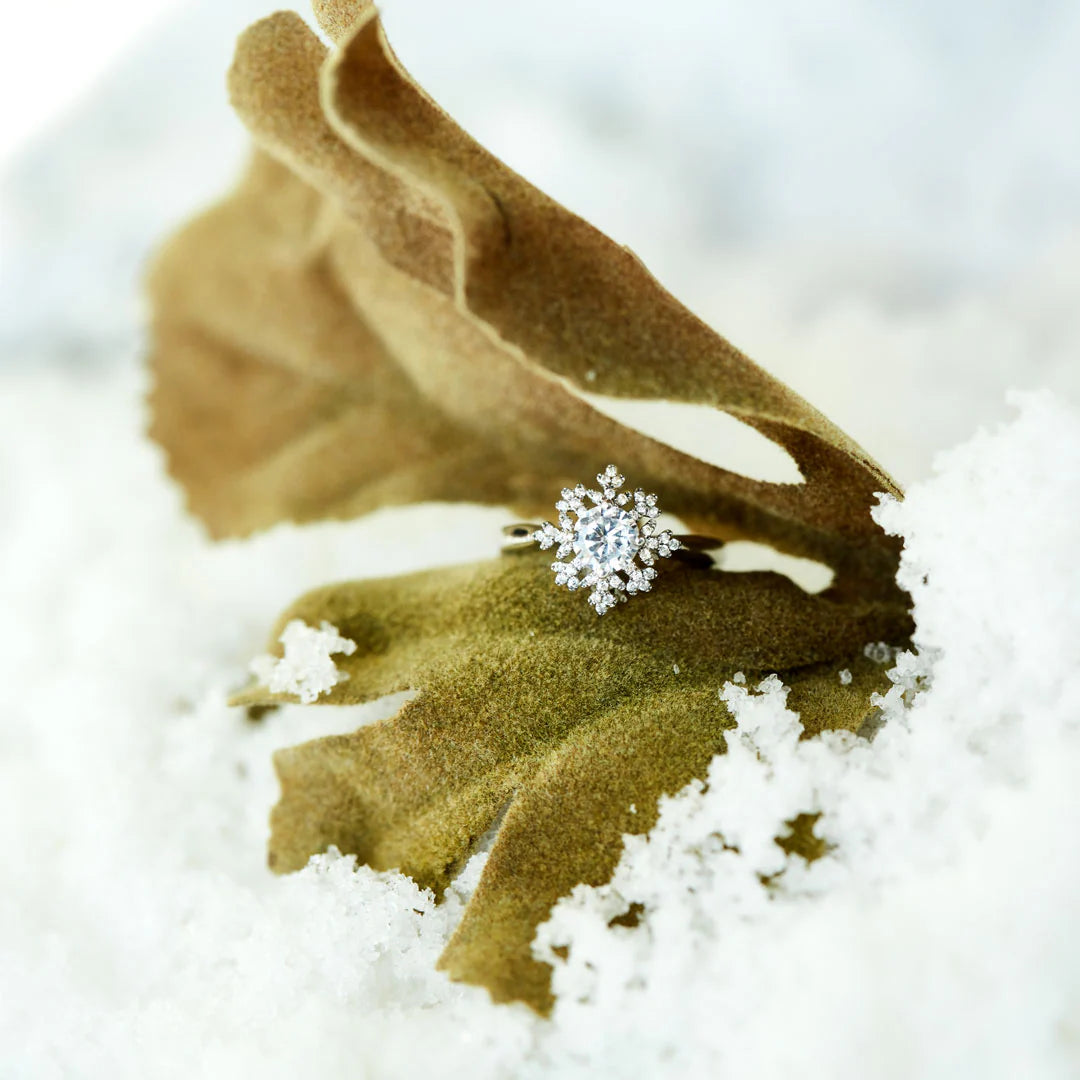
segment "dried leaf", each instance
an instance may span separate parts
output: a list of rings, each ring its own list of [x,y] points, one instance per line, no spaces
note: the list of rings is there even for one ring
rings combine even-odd
[[[322,1],[317,13],[340,47],[330,53],[297,15],[282,12],[257,23],[241,37],[229,79],[231,100],[261,149],[237,192],[183,230],[162,252],[153,271],[153,434],[168,451],[170,468],[215,536],[243,534],[279,521],[353,516],[380,506],[429,499],[476,501],[510,506],[528,517],[547,510],[551,493],[615,460],[694,530],[723,538],[750,537],[833,566],[836,596],[895,599],[896,546],[867,515],[874,491],[897,491],[889,477],[840,430],[688,312],[652,278],[636,257],[548,198],[475,143],[417,87],[390,52],[377,17],[367,4]],[[578,395],[582,392],[695,403],[723,410],[788,449],[803,474],[803,484],[760,483],[702,462],[604,418]]]
[[[671,565],[647,598],[600,620],[578,596],[553,588],[547,555],[531,553],[404,577],[331,586],[306,595],[281,617],[318,626],[326,619],[358,647],[337,665],[348,677],[320,700],[335,704],[357,703],[410,687],[420,691],[393,717],[347,735],[318,739],[275,755],[283,795],[272,816],[271,866],[283,872],[301,868],[312,854],[333,845],[377,868],[398,868],[439,894],[505,808],[483,878],[440,962],[455,978],[485,985],[497,1000],[522,999],[541,1011],[550,1007],[549,967],[532,959],[529,942],[556,899],[581,882],[606,882],[621,854],[623,834],[644,832],[656,822],[658,797],[704,775],[732,722],[717,692],[740,669],[750,682],[779,671],[809,735],[827,726],[858,730],[867,713],[870,692],[888,687],[882,668],[861,656],[866,641],[904,641],[911,630],[905,609],[878,602],[842,604],[805,593],[783,576],[764,572],[737,574]],[[257,687],[238,696],[236,704],[261,706],[289,699]],[[847,686],[837,676],[842,666],[854,672]]]
[[[555,900],[578,883],[608,880],[625,835],[653,825],[659,797],[704,774],[731,721],[716,691],[734,673],[782,673],[809,734],[827,725],[859,729],[885,676],[859,652],[866,640],[904,641],[911,625],[894,577],[898,548],[868,517],[874,491],[897,492],[890,478],[838,429],[680,306],[633,256],[528,184],[471,140],[412,82],[390,51],[372,8],[355,0],[319,0],[316,12],[338,48],[330,53],[296,15],[279,12],[241,37],[228,83],[233,103],[259,147],[240,189],[167,244],[153,269],[153,430],[195,509],[215,535],[244,534],[278,521],[354,516],[384,505],[432,499],[501,503],[528,517],[548,512],[553,491],[588,477],[613,458],[693,530],[726,539],[751,538],[830,564],[837,574],[828,594],[809,596],[782,577],[674,567],[645,602],[600,621],[580,599],[554,589],[543,553],[395,579],[331,587],[302,598],[282,619],[332,624],[358,648],[338,664],[350,676],[323,699],[335,703],[366,700],[411,686],[420,692],[392,720],[278,753],[283,796],[273,815],[271,863],[286,872],[332,844],[377,867],[397,867],[440,893],[486,831],[499,827],[483,877],[441,962],[452,974],[543,1010],[551,1004],[547,967],[532,959],[528,942]],[[699,461],[603,417],[580,396],[584,393],[662,399],[720,408],[786,448],[802,471],[802,484],[764,484]],[[793,819],[790,849],[814,857],[812,827]],[[256,687],[236,699],[256,710],[288,699]]]

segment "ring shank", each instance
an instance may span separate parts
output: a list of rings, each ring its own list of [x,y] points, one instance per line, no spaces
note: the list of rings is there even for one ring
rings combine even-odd
[[[722,547],[724,542],[719,539],[698,534],[676,534],[675,538],[680,542],[680,547],[672,552],[672,556],[693,566],[706,567],[713,565],[713,560],[707,553]],[[502,551],[505,555],[533,549],[538,545],[533,534],[542,527],[535,523],[518,522],[505,526],[502,530],[503,538]]]

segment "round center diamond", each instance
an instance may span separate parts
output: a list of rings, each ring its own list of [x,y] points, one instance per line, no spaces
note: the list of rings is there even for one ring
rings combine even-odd
[[[590,567],[607,574],[624,567],[636,555],[641,543],[635,517],[611,504],[602,504],[580,514],[575,529],[573,544],[574,551],[589,562]]]

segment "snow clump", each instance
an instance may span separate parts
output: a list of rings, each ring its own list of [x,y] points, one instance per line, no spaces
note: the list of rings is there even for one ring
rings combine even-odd
[[[322,694],[348,679],[348,675],[338,670],[332,658],[333,654],[353,655],[357,647],[355,642],[341,636],[333,625],[324,619],[317,630],[298,619],[291,619],[278,639],[285,649],[281,659],[268,655],[258,656],[251,661],[250,668],[253,675],[272,693],[290,694],[299,697],[303,704],[312,704]]]

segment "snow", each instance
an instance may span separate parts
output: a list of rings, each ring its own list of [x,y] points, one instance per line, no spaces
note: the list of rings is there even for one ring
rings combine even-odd
[[[1075,1025],[1080,1014],[1080,943],[1073,926],[1080,897],[1080,866],[1071,854],[1080,801],[1073,778],[1080,767],[1080,577],[1075,556],[1080,537],[1080,414],[1049,395],[1019,399],[1019,417],[939,458],[936,475],[914,488],[903,505],[889,500],[878,516],[906,542],[901,578],[916,598],[917,652],[898,656],[893,689],[882,701],[886,720],[872,744],[845,733],[799,742],[800,727],[775,676],[752,689],[729,682],[721,693],[740,723],[725,755],[714,760],[707,779],[668,800],[650,836],[632,838],[612,883],[562,900],[538,937],[538,951],[556,966],[558,1040],[550,1061],[560,1076],[583,1076],[631,1042],[654,1077],[685,1076],[710,1061],[715,1075],[844,1077],[1071,1076],[1080,1065]],[[799,813],[821,813],[816,829],[831,848],[813,864],[784,853],[772,839]],[[607,922],[633,904],[644,905],[637,928],[608,930]],[[1030,483],[1053,462],[1053,482]],[[567,960],[547,950],[569,946]]]
[[[1007,3],[883,12],[855,0],[834,0],[809,20],[785,4],[774,11],[688,3],[664,19],[589,0],[574,34],[553,34],[548,14],[473,1],[451,9],[421,0],[396,0],[387,13],[395,46],[443,102],[523,170],[635,248],[679,294],[911,481],[904,503],[881,502],[878,523],[905,539],[901,580],[915,600],[915,649],[874,653],[893,678],[874,741],[836,734],[804,741],[777,679],[717,686],[740,723],[706,780],[668,799],[653,833],[630,841],[612,884],[562,900],[536,942],[555,961],[558,1004],[550,1022],[448,980],[433,967],[484,865],[476,855],[441,906],[397,873],[376,873],[332,852],[284,879],[264,867],[275,749],[393,715],[406,695],[348,709],[283,707],[254,722],[225,706],[283,607],[308,588],[370,572],[391,574],[494,555],[507,514],[496,508],[415,506],[348,523],[276,528],[249,541],[212,544],[187,516],[145,429],[134,277],[154,236],[223,183],[243,153],[238,130],[219,105],[228,34],[261,6],[199,3],[68,123],[68,139],[42,145],[7,181],[0,315],[0,910],[0,1073],[6,1078],[396,1077],[420,1071],[485,1078],[719,1076],[1065,1078],[1080,1073],[1080,865],[1074,856],[1080,762],[1080,322],[1074,292],[1080,253],[1074,4],[1049,2],[1017,24]],[[798,813],[816,813],[828,854],[809,865],[772,842]],[[313,692],[331,676],[304,663],[292,670]],[[302,633],[331,665],[329,629]],[[637,904],[638,926],[607,924]]]
[[[332,656],[336,654],[352,655],[356,650],[356,642],[341,636],[333,625],[324,620],[318,629],[309,626],[299,619],[292,619],[285,626],[279,638],[284,650],[281,659],[265,653],[253,659],[248,667],[256,679],[272,693],[283,693],[299,696],[302,703],[311,704],[336,685],[348,679],[348,675],[338,670]]]

